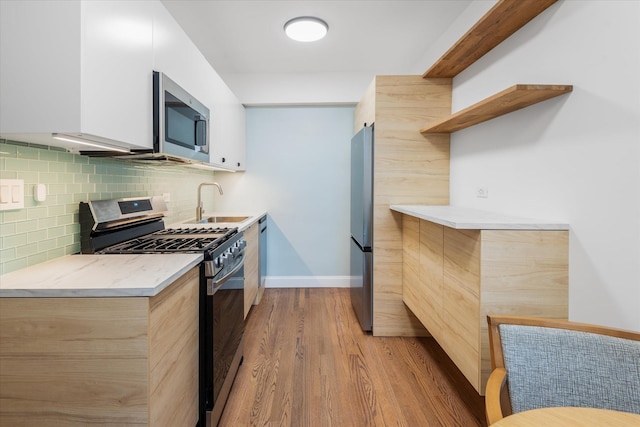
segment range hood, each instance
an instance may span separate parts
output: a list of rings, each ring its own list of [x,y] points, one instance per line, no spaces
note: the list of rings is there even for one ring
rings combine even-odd
[[[80,151],[80,154],[92,157],[100,157],[153,166],[184,166],[199,169],[230,172],[236,171],[219,167],[196,160],[170,154],[153,152],[153,150],[133,150],[126,154],[112,151]]]

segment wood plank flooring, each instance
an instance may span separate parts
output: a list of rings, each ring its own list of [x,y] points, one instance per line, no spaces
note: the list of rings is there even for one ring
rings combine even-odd
[[[240,368],[219,425],[223,427],[256,426],[308,427],[323,426],[349,427],[372,426],[485,426],[484,402],[432,338],[374,337],[362,332],[350,304],[349,289],[341,288],[318,289],[267,289],[260,304],[253,307],[246,323],[244,361]]]

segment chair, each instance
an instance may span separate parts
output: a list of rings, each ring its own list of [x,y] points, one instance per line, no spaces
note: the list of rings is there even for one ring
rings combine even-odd
[[[601,408],[640,414],[640,333],[561,320],[507,316],[496,316],[488,315],[492,372],[486,386],[485,400],[487,421],[490,425],[510,414],[537,408],[564,406]]]

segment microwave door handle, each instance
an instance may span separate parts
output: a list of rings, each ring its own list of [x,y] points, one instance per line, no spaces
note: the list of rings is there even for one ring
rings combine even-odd
[[[195,146],[207,146],[206,135],[206,130],[207,122],[203,117],[198,115],[199,116],[195,116],[194,124],[195,142]]]

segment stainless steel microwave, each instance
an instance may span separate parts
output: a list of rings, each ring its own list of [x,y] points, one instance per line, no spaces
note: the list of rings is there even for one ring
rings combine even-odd
[[[163,73],[154,71],[153,76],[153,134],[154,152],[209,163],[209,132],[210,110]]]

